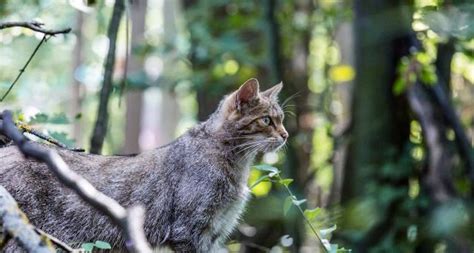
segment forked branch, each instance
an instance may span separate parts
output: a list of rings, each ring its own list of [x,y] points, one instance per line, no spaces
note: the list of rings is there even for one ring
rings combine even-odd
[[[50,30],[42,28],[43,24],[39,22],[33,21],[31,22],[6,22],[0,24],[0,30],[8,28],[17,27],[24,27],[32,30],[38,32],[43,33],[44,35],[41,41],[37,45],[33,52],[25,64],[20,70],[17,76],[8,89],[0,99],[0,102],[4,102],[3,101],[13,88],[21,76],[24,72],[34,56],[37,52],[43,43],[47,41],[48,38],[57,34],[63,34],[71,32],[71,28],[69,28],[58,30]]]
[[[48,35],[53,36],[57,34],[63,34],[71,32],[71,28],[68,28],[57,30],[44,29],[42,26],[45,24],[39,22],[33,21],[30,22],[9,22],[1,23],[0,26],[0,30],[8,28],[17,27],[21,27],[28,28],[28,29]]]

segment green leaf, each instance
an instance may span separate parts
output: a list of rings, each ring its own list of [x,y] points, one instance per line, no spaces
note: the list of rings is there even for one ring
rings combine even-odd
[[[271,172],[267,175],[270,177],[274,177],[278,175],[280,173],[278,172]]]
[[[398,78],[395,82],[393,86],[392,91],[395,95],[400,95],[405,91],[407,87],[406,83],[403,78]]]
[[[343,247],[344,248],[339,248],[337,249],[337,253],[343,253],[352,252],[352,250],[350,249],[346,249]]]
[[[70,123],[69,119],[67,117],[64,113],[58,113],[60,114],[56,114],[49,118],[48,123],[53,124],[66,124]]]
[[[33,116],[29,122],[31,124],[46,123],[48,120],[48,115],[47,115],[43,113],[39,113],[34,116]]]
[[[258,170],[268,172],[272,172],[278,174],[279,172],[280,171],[276,168],[272,166],[266,164],[263,164],[259,165],[255,165],[254,168]]]
[[[51,137],[63,144],[69,147],[75,146],[75,141],[71,139],[70,140],[65,132],[60,132],[52,131],[54,132],[50,132],[49,135]]]
[[[293,199],[292,202],[293,204],[299,206],[307,201],[308,200],[304,199],[299,200]]]
[[[320,233],[321,237],[326,238],[329,236],[330,236],[330,234],[338,228],[336,227],[338,226],[334,225],[332,227],[325,229],[320,230]]]
[[[70,123],[70,122],[65,114],[63,113],[56,114],[52,116],[51,117],[46,114],[42,113],[37,113],[29,122],[29,124],[42,124],[46,123],[53,124],[66,124]]]
[[[93,249],[95,244],[93,243],[83,243],[81,246],[82,249],[84,249],[84,251],[91,252]]]
[[[101,249],[111,249],[111,245],[108,243],[104,241],[97,240],[95,243],[95,247]]]
[[[269,176],[268,175],[264,175],[262,176],[255,181],[249,188],[250,190],[257,186],[260,183],[265,180],[269,178]]]
[[[282,179],[278,182],[280,183],[287,187],[295,180],[291,179],[287,178],[289,179]]]
[[[313,209],[308,209],[304,211],[304,214],[307,219],[311,221],[312,220],[313,220],[318,217],[319,213],[320,214],[322,210],[321,208],[315,208]]]
[[[285,217],[286,216],[291,207],[293,202],[293,198],[290,196],[286,198],[284,202],[283,209]]]

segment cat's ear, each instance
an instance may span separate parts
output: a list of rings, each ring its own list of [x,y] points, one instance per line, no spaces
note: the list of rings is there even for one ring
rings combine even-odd
[[[247,104],[254,100],[258,98],[259,90],[259,83],[257,79],[253,78],[252,78],[248,80],[243,84],[241,86],[237,91],[235,95],[235,102],[236,108],[241,108],[243,104]]]
[[[277,99],[278,101],[278,96],[283,87],[283,83],[281,82],[274,86],[262,92],[261,95],[268,98],[276,101]]]

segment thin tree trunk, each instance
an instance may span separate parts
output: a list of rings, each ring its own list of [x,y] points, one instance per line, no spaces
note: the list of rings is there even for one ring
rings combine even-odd
[[[109,100],[112,92],[113,79],[113,75],[115,63],[116,44],[118,31],[125,6],[124,1],[126,0],[116,0],[114,5],[112,17],[108,29],[109,46],[107,56],[104,65],[104,77],[100,96],[98,112],[91,140],[91,145],[90,152],[96,154],[100,154],[103,146],[105,136],[107,132],[109,114],[108,111]]]
[[[339,203],[342,195],[342,187],[344,175],[344,169],[347,152],[347,148],[346,133],[349,132],[351,121],[350,115],[351,107],[351,95],[353,88],[353,81],[336,84],[334,93],[336,93],[340,98],[342,106],[342,112],[336,120],[335,128],[338,135],[335,139],[334,149],[333,176],[333,181],[331,187],[330,195],[328,199],[328,205]],[[352,23],[347,22],[340,25],[336,34],[336,38],[335,39],[339,45],[341,57],[341,63],[351,66],[354,66],[354,53],[353,28]]]
[[[123,153],[127,154],[136,153],[140,151],[139,139],[141,131],[142,121],[143,99],[143,89],[128,89],[126,95],[126,118],[125,141],[123,149]],[[145,21],[147,6],[147,0],[143,0],[141,1],[131,1],[130,7],[131,11],[132,32],[131,33],[131,49],[135,48],[143,43],[145,30]],[[140,71],[143,67],[143,61],[141,57],[132,53],[130,56],[130,62],[129,69],[131,73]]]
[[[179,107],[176,95],[172,89],[161,88],[160,112],[159,117],[158,128],[159,136],[158,141],[158,145],[163,145],[169,143],[174,139],[180,115]],[[165,1],[163,5],[163,24],[164,36],[170,44],[174,45],[177,40],[178,32],[177,19],[177,15],[179,15],[179,8],[178,1]],[[172,73],[172,69],[176,63],[176,59],[174,54],[172,54],[164,59],[164,73]]]
[[[82,85],[80,81],[75,78],[75,73],[80,66],[82,62],[83,56],[83,30],[84,16],[81,11],[77,11],[76,24],[76,29],[75,33],[76,37],[76,43],[73,50],[73,54],[72,79],[73,83],[71,87],[71,92],[70,115],[73,120],[73,138],[76,142],[76,146],[78,147],[82,146],[82,135],[81,118],[74,118],[81,113],[82,109],[81,110],[82,104],[81,90]]]

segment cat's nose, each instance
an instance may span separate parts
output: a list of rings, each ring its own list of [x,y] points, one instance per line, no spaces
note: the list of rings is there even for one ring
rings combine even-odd
[[[287,131],[285,130],[284,130],[280,132],[281,137],[285,140],[289,137],[289,135]]]

